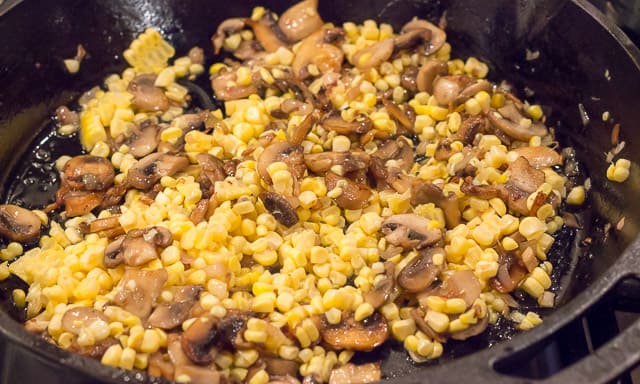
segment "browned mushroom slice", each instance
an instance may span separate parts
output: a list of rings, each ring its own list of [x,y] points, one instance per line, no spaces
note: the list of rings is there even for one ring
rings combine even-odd
[[[108,325],[109,321],[108,317],[103,313],[93,308],[87,307],[79,307],[81,306],[67,309],[62,317],[62,329],[73,334],[78,335],[82,328],[87,328],[97,321],[101,322],[105,325]]]
[[[201,365],[209,364],[213,359],[211,352],[216,334],[217,319],[209,317],[199,317],[187,328],[181,336],[180,341],[182,349],[185,354],[192,362]]]
[[[384,305],[389,299],[395,287],[394,275],[395,265],[393,262],[385,262],[385,277],[377,282],[371,290],[363,294],[364,301],[370,304],[376,309]]]
[[[256,39],[264,49],[266,52],[275,52],[278,48],[287,46],[287,38],[279,28],[274,16],[271,12],[267,11],[259,21],[255,21],[249,18],[244,20],[246,24],[252,28]]]
[[[442,238],[442,231],[439,229],[429,229],[429,220],[421,216],[414,214],[396,214],[385,219],[382,225],[382,232],[385,236],[386,241],[390,244],[400,246],[406,250],[415,249],[421,249],[438,243]]]
[[[414,321],[417,328],[428,336],[432,339],[442,343],[446,342],[446,337],[438,333],[432,328],[428,324],[425,320],[425,313],[419,308],[413,308],[410,312],[410,316]]]
[[[443,191],[437,186],[431,183],[421,182],[416,182],[411,187],[411,203],[413,206],[426,203],[433,203],[443,210],[447,227],[452,228],[458,225],[460,222],[461,213],[458,204],[458,200],[454,192],[449,192],[445,197]]]
[[[474,324],[469,326],[467,329],[456,332],[450,334],[450,337],[455,340],[465,340],[469,338],[480,334],[484,332],[488,326],[489,320],[489,316],[485,316],[480,319]]]
[[[456,297],[464,299],[469,308],[479,296],[482,288],[479,281],[472,271],[468,270],[459,270],[457,271],[447,271],[443,273],[444,280],[438,290],[438,295],[450,298]]]
[[[101,204],[103,199],[104,194],[97,192],[91,192],[76,190],[70,190],[61,195],[61,201],[65,208],[65,212],[68,217],[72,217],[84,215],[90,212]]]
[[[352,121],[348,122],[343,119],[337,111],[335,111],[325,116],[321,121],[322,127],[328,130],[337,132],[338,134],[345,135],[355,134],[358,135],[364,134],[368,132],[372,129],[373,125],[372,121],[368,116],[363,114],[358,116]]]
[[[430,49],[431,30],[424,28],[416,28],[402,33],[394,39],[394,48],[395,52],[407,49],[411,49],[421,44],[425,44],[425,49]]]
[[[259,91],[252,81],[249,85],[239,85],[236,83],[237,77],[236,70],[232,69],[230,70],[222,70],[211,78],[211,82],[212,88],[217,99],[226,101],[231,100],[235,100],[245,98]]]
[[[463,103],[468,99],[483,90],[486,91],[491,91],[491,84],[485,80],[477,80],[465,75],[450,75],[436,78],[433,83],[433,94],[440,105],[447,106],[455,106]]]
[[[415,293],[420,292],[426,289],[436,280],[443,269],[443,266],[434,264],[433,260],[433,256],[437,254],[445,255],[444,249],[440,248],[430,248],[422,251],[407,264],[400,272],[397,278],[398,285],[408,292]]]
[[[434,159],[441,161],[447,161],[454,153],[450,145],[454,142],[450,138],[446,138],[440,140],[437,145],[434,155]]]
[[[386,319],[377,312],[361,322],[356,322],[352,313],[343,313],[342,320],[338,325],[329,324],[323,316],[318,323],[320,324],[319,328],[323,341],[337,350],[348,349],[356,351],[370,351],[384,343],[388,337],[388,325]]]
[[[463,103],[478,93],[482,91],[489,92],[492,90],[492,85],[487,80],[481,79],[477,79],[463,89],[455,100],[455,104],[458,105]]]
[[[141,159],[128,170],[127,179],[128,184],[135,188],[145,190],[149,189],[164,176],[172,176],[184,169],[189,165],[189,161],[187,157],[183,155],[173,155],[165,153],[153,153]]]
[[[296,224],[299,220],[296,212],[287,199],[277,193],[265,191],[260,194],[260,198],[263,202],[266,209],[273,215],[276,220],[286,227],[290,227]]]
[[[172,235],[170,231],[163,227],[155,226],[144,229],[138,229],[130,231],[127,235],[112,242],[105,248],[104,263],[106,267],[113,268],[123,262],[129,266],[140,266],[158,258],[158,253],[156,247],[164,248],[171,244],[172,240]]]
[[[497,197],[501,197],[502,193],[501,189],[495,186],[491,185],[475,185],[471,182],[474,180],[470,177],[466,177],[459,189],[465,194],[469,196],[473,196],[485,200],[489,200]]]
[[[394,47],[394,39],[388,38],[373,44],[354,53],[350,60],[353,65],[362,71],[365,71],[371,68],[377,67],[382,63],[388,60],[393,53]]]
[[[299,178],[303,176],[306,168],[305,168],[303,156],[303,148],[298,145],[294,145],[288,142],[277,141],[266,147],[257,160],[256,169],[261,178],[268,184],[272,183],[271,178],[267,170],[268,166],[275,162],[281,161],[287,164],[289,170],[295,178]]]
[[[225,164],[223,161],[212,155],[207,153],[198,153],[196,156],[197,163],[201,166],[202,170],[201,177],[206,177],[208,181],[212,184],[218,181],[223,181],[227,176],[225,168]]]
[[[165,269],[153,270],[147,270],[127,269],[117,287],[117,293],[113,300],[114,304],[143,319],[147,318],[156,302],[156,300],[168,278],[168,274]]]
[[[527,274],[527,270],[521,258],[510,252],[503,252],[499,252],[499,266],[497,275],[489,280],[489,284],[492,288],[501,293],[508,293],[513,291]]]
[[[140,111],[146,112],[165,111],[169,108],[169,101],[163,90],[160,88],[155,86],[156,76],[155,74],[141,74],[132,79],[129,83],[127,90],[133,95],[133,99],[131,103],[134,108]]]
[[[545,176],[543,172],[532,167],[524,157],[520,156],[513,162],[509,165],[508,170],[510,173],[508,184],[512,185],[521,190],[528,193],[533,193],[545,182]]]
[[[344,173],[347,173],[367,169],[370,160],[370,156],[365,151],[352,151],[348,152],[325,152],[304,154],[304,160],[305,164],[309,170],[318,174],[323,174],[331,170],[332,167],[338,165],[342,166]]]
[[[328,190],[332,190],[340,184],[340,188],[342,189],[342,193],[334,199],[338,206],[345,209],[361,209],[366,205],[371,194],[371,190],[364,184],[358,183],[329,171],[325,175],[325,183]]]
[[[446,41],[446,35],[445,31],[431,23],[427,21],[422,19],[414,18],[403,26],[401,30],[401,34],[403,34],[415,30],[426,29],[430,31],[429,45],[425,48],[423,52],[426,56],[434,53],[442,47]]]
[[[352,363],[348,363],[338,368],[334,368],[331,372],[329,380],[329,384],[361,384],[378,382],[382,377],[381,369],[379,363],[369,363],[357,365]]]
[[[141,125],[141,127],[130,137],[126,141],[126,143],[129,148],[129,153],[133,155],[134,157],[139,158],[143,157],[155,151],[158,146],[159,142],[158,132],[160,131],[160,127],[157,125],[147,121]]]
[[[332,44],[341,41],[344,36],[344,31],[339,28],[323,28],[311,34],[303,40],[296,54],[292,63],[292,68],[294,76],[302,80],[306,79],[309,75],[308,68],[308,64],[315,64],[321,73],[334,72],[339,73],[342,66],[344,55],[343,50]]]
[[[114,238],[125,233],[119,222],[120,215],[113,215],[115,216],[106,217],[93,220],[89,223],[85,222],[80,223],[79,228],[83,234],[92,233],[98,233],[102,237],[110,238]]]
[[[72,158],[64,164],[62,175],[62,182],[67,184],[72,189],[90,191],[103,191],[109,188],[113,183],[115,172],[113,166],[109,160],[103,157],[88,155],[80,155]]]
[[[378,149],[372,156],[377,157],[386,162],[389,160],[396,160],[395,166],[404,171],[408,172],[414,164],[413,159],[414,153],[412,145],[404,137],[400,137],[394,140],[388,140],[381,146]]]
[[[306,116],[304,120],[299,124],[292,129],[289,142],[294,145],[299,145],[303,142],[307,135],[312,129],[319,120],[319,111],[316,110]]]
[[[522,141],[527,141],[534,136],[543,136],[547,135],[548,131],[546,127],[542,123],[534,122],[530,119],[525,117],[513,101],[508,101],[505,105],[497,110],[491,110],[487,115],[492,125],[503,132],[511,138]]]
[[[406,104],[402,110],[397,104],[385,98],[382,101],[385,108],[389,113],[394,120],[398,122],[401,126],[405,128],[411,132],[413,132],[415,121],[415,112],[411,106]]]
[[[25,242],[29,241],[38,237],[40,233],[41,220],[36,214],[31,211],[16,205],[9,204],[0,205],[0,235],[12,241]]]
[[[518,155],[525,158],[531,166],[537,169],[559,165],[561,165],[563,160],[562,155],[557,152],[553,149],[548,147],[539,146],[535,147],[526,146],[513,149]]]
[[[273,357],[263,357],[262,359],[266,365],[265,369],[270,376],[292,377],[296,377],[298,373],[299,366],[300,364],[296,361]]]
[[[415,79],[417,91],[424,92],[433,93],[433,84],[436,77],[446,75],[448,72],[448,67],[446,62],[439,60],[433,59],[429,59],[422,65],[418,71]]]
[[[63,105],[56,109],[55,114],[57,120],[60,125],[73,125],[77,126],[79,123],[79,117],[77,112],[70,110],[67,106]]]
[[[245,26],[245,19],[241,18],[230,18],[220,23],[215,34],[211,38],[213,45],[215,55],[219,54],[223,46],[225,38],[229,35],[241,31]]]
[[[317,10],[318,0],[304,0],[288,8],[280,17],[278,21],[278,25],[283,34],[291,41],[294,42],[301,40],[322,27],[323,22]]]
[[[451,136],[451,139],[460,141],[465,144],[472,144],[473,141],[477,133],[480,133],[485,131],[487,123],[486,118],[479,116],[469,116],[462,121],[460,126],[457,132]]]

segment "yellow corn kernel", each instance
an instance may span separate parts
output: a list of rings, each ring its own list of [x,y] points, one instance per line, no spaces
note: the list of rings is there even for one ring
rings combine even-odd
[[[400,341],[404,341],[409,335],[413,335],[415,333],[416,329],[415,321],[410,318],[407,319],[392,321],[391,325],[391,329],[392,333],[396,339]]]
[[[550,278],[546,271],[539,267],[536,267],[531,273],[531,277],[538,281],[540,284],[544,289],[548,289],[551,287],[551,283],[552,283]]]
[[[425,316],[425,320],[427,324],[437,332],[441,333],[447,331],[450,322],[449,318],[446,314],[436,311],[432,310],[428,310]]]
[[[527,114],[532,118],[535,120],[539,120],[543,117],[543,113],[542,108],[538,105],[530,105],[527,109]]]
[[[101,359],[101,363],[109,366],[116,367],[120,365],[121,358],[123,351],[122,346],[116,344],[109,347],[104,353]]]
[[[466,303],[463,299],[459,298],[451,298],[453,299],[448,299],[445,301],[444,312],[450,314],[456,314],[464,312],[466,308]]]
[[[251,366],[259,358],[259,354],[257,350],[240,350],[235,353],[234,362],[235,366],[242,368],[247,368]]]
[[[537,298],[541,296],[544,292],[544,287],[536,279],[532,277],[527,277],[523,282],[521,286],[523,290],[524,290],[532,296],[532,297]]]
[[[267,292],[258,296],[253,299],[251,307],[253,311],[267,313],[273,312],[275,306],[276,298],[275,293],[271,292]]]
[[[482,112],[482,107],[481,105],[476,98],[470,98],[464,103],[466,112],[470,114],[475,116]]]
[[[409,335],[405,338],[403,343],[404,347],[407,351],[416,352],[416,351],[418,347],[419,340],[415,335],[411,334],[412,335]]]
[[[469,324],[464,323],[460,318],[453,320],[449,323],[449,332],[453,333],[467,329],[469,326]]]
[[[586,194],[584,186],[577,186],[573,188],[572,188],[568,195],[567,194],[566,200],[567,204],[574,205],[581,205],[584,203]]]
[[[526,217],[521,220],[518,228],[519,232],[529,240],[533,240],[538,238],[545,232],[546,226],[544,222],[535,217]]]
[[[361,321],[368,317],[368,316],[372,315],[375,310],[373,306],[370,304],[365,302],[360,305],[356,310],[354,315],[354,319],[357,321]]]

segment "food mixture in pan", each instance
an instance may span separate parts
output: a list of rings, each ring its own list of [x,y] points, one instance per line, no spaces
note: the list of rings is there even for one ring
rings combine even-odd
[[[61,181],[54,203],[34,212],[14,205],[0,205],[0,232],[8,244],[1,252],[0,280],[15,274],[29,285],[28,291],[14,290],[12,299],[27,310],[26,328],[62,348],[94,358],[109,366],[140,370],[183,383],[366,383],[382,378],[379,363],[350,364],[355,352],[374,350],[386,343],[401,345],[416,363],[440,358],[449,340],[463,340],[479,335],[502,318],[525,331],[543,322],[537,313],[525,310],[512,294],[522,292],[544,308],[554,307],[550,262],[545,259],[558,229],[576,223],[560,209],[584,202],[586,190],[562,173],[569,148],[561,152],[540,106],[518,99],[507,85],[486,81],[488,66],[475,58],[451,59],[443,22],[438,25],[416,18],[394,31],[391,25],[371,20],[334,25],[320,19],[315,0],[304,0],[279,16],[259,6],[246,18],[229,19],[219,26],[212,39],[214,53],[229,57],[208,67],[213,93],[225,108],[210,110],[193,108],[191,95],[181,79],[192,79],[205,72],[203,48],[192,48],[186,56],[172,60],[174,49],[153,29],[145,31],[123,54],[130,66],[79,98],[80,111],[58,108],[58,134],[78,133],[85,155],[56,159]],[[611,173],[623,177],[626,164],[619,163]],[[38,246],[24,251],[22,244],[31,242]]]

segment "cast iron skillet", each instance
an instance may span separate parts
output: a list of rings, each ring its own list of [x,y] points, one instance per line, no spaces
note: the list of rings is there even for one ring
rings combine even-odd
[[[519,89],[534,92],[528,99],[543,104],[550,114],[550,125],[555,127],[562,142],[576,147],[578,159],[593,182],[583,227],[592,240],[589,247],[571,244],[572,236],[559,237],[556,251],[565,254],[555,262],[566,274],[556,282],[560,289],[558,308],[546,318],[543,326],[455,360],[444,358],[438,362],[420,366],[409,363],[403,353],[384,352],[383,375],[392,382],[413,383],[426,382],[443,383],[469,379],[499,383],[525,382],[523,378],[504,374],[510,365],[542,347],[561,329],[621,283],[640,278],[640,241],[637,237],[640,220],[640,205],[635,203],[640,188],[638,170],[640,140],[634,130],[640,118],[639,98],[640,82],[640,51],[613,25],[584,0],[570,2],[511,0],[347,0],[320,0],[322,18],[336,22],[373,18],[400,26],[414,15],[434,21],[446,14],[448,36],[457,58],[473,55],[490,63],[492,80],[506,79]],[[69,103],[90,87],[101,82],[107,74],[125,68],[120,53],[136,35],[149,26],[159,28],[182,55],[193,45],[205,47],[211,56],[209,38],[219,22],[228,17],[247,15],[254,5],[264,5],[279,13],[290,5],[285,1],[130,0],[100,1],[68,0],[41,2],[32,0],[19,4],[0,19],[0,193],[4,200],[9,199],[9,185],[19,174],[30,148],[36,146],[56,106]],[[4,311],[0,311],[1,382],[87,383],[92,382],[140,382],[159,381],[142,374],[108,368],[92,360],[63,351],[26,331]],[[551,377],[526,382],[607,382],[640,361],[640,321],[635,322],[601,349]],[[620,155],[632,161],[631,177],[623,184],[608,183],[605,176],[606,163],[604,153],[611,149],[610,132],[613,122],[621,123],[621,138],[628,144]],[[77,75],[65,73],[61,59],[74,56],[76,44],[82,43],[89,53]],[[627,301],[638,310],[638,296],[632,285],[626,285]],[[625,224],[621,230],[608,230],[604,223],[618,223],[623,216]],[[526,51],[539,52],[538,60],[526,61]],[[608,110],[614,121],[601,122],[600,115]],[[487,340],[474,345],[487,346]],[[473,339],[464,344],[474,347]]]

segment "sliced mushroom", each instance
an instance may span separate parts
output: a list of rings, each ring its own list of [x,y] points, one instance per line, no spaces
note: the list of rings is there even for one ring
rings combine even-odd
[[[308,114],[302,122],[293,128],[291,132],[289,142],[294,145],[299,145],[303,142],[307,135],[312,129],[319,120],[319,111],[313,111],[312,113]]]
[[[411,49],[417,46],[421,43],[427,45],[423,48],[430,49],[431,30],[424,28],[416,28],[402,33],[394,39],[394,49],[396,52],[407,49]]]
[[[421,216],[414,214],[397,214],[386,218],[382,225],[382,232],[385,236],[386,241],[390,244],[400,246],[406,250],[415,249],[421,249],[435,244],[441,241],[443,232],[439,229],[429,229],[429,220]]]
[[[105,326],[109,324],[109,318],[103,313],[93,308],[78,306],[66,310],[62,318],[62,329],[73,334],[78,335],[83,328],[87,328],[96,322],[102,322]]]
[[[411,106],[405,103],[403,110],[397,104],[385,98],[382,101],[385,108],[389,113],[393,119],[410,132],[413,132],[416,117],[415,112]]]
[[[166,111],[169,107],[169,101],[163,90],[160,88],[155,86],[156,75],[152,74],[141,74],[132,79],[129,83],[127,90],[134,96],[131,103],[133,107],[140,111],[145,112]]]
[[[371,190],[364,184],[358,183],[329,171],[325,175],[325,183],[328,190],[332,190],[338,186],[342,189],[342,193],[334,199],[338,206],[345,209],[361,209],[366,205],[371,194]]]
[[[108,159],[102,157],[89,155],[80,155],[72,158],[64,164],[62,175],[62,182],[67,184],[71,189],[89,191],[103,191],[109,188],[113,183],[115,175],[114,167]]]
[[[492,125],[503,132],[511,138],[522,141],[527,141],[534,136],[544,136],[548,134],[548,130],[542,123],[534,122],[529,118],[525,118],[514,102],[509,100],[505,105],[497,110],[490,111],[487,115]]]
[[[348,363],[338,368],[334,368],[331,372],[329,380],[329,384],[361,384],[378,382],[383,377],[379,363],[369,363],[358,365],[352,363]]]
[[[520,156],[513,162],[509,165],[508,170],[510,173],[508,183],[525,192],[532,193],[536,191],[545,181],[545,176],[543,172],[531,166],[525,157]]]
[[[425,320],[425,313],[419,308],[413,308],[410,312],[411,317],[414,321],[418,329],[432,339],[442,343],[446,342],[446,337],[438,333],[432,328],[428,324]]]
[[[438,77],[433,81],[433,95],[441,106],[456,106],[463,103],[474,95],[483,90],[487,92],[491,90],[491,84],[485,80],[477,80],[466,75],[450,75]]]
[[[364,301],[370,304],[376,309],[387,303],[391,296],[395,287],[394,275],[395,265],[393,262],[385,262],[385,277],[377,282],[371,290],[363,294]]]
[[[433,91],[433,85],[434,81],[438,76],[442,76],[448,74],[448,67],[446,62],[440,60],[434,59],[429,59],[421,66],[417,73],[415,78],[416,86],[417,90],[421,92],[428,92],[430,95]]]
[[[197,163],[201,166],[202,170],[200,177],[201,179],[205,177],[212,187],[214,183],[218,181],[222,181],[226,178],[227,174],[225,167],[225,163],[218,158],[208,153],[198,153],[196,156]]]
[[[489,323],[489,316],[485,316],[478,320],[476,324],[470,325],[467,329],[455,332],[450,334],[450,337],[455,340],[465,340],[469,338],[483,333],[486,329]]]
[[[460,222],[461,213],[458,204],[458,200],[454,192],[450,192],[445,196],[440,188],[432,183],[420,182],[412,184],[411,188],[411,203],[413,206],[426,203],[433,203],[437,206],[442,209],[445,217],[447,228],[452,228],[458,225]]]
[[[121,307],[142,319],[146,319],[149,315],[168,278],[168,274],[165,269],[153,270],[149,270],[127,269],[117,287],[117,293],[113,300],[114,304]]]
[[[210,353],[213,346],[216,333],[217,320],[211,317],[199,317],[181,334],[180,343],[184,354],[194,363],[201,365],[209,364],[213,359],[213,355]]]
[[[305,168],[303,156],[303,148],[298,145],[294,145],[288,142],[277,141],[272,143],[267,147],[266,147],[257,160],[256,169],[261,178],[268,184],[272,183],[271,178],[267,170],[268,166],[275,162],[281,161],[287,164],[289,170],[295,178],[301,178],[304,174]]]
[[[354,53],[350,60],[353,65],[362,71],[365,71],[378,66],[389,59],[393,53],[394,47],[394,39],[388,38],[373,44]]]
[[[141,159],[128,170],[127,177],[127,181],[131,187],[143,190],[148,190],[164,176],[172,176],[184,169],[189,165],[189,161],[187,157],[183,155],[175,155],[164,153],[153,153]]]
[[[111,243],[105,248],[104,263],[106,267],[113,268],[123,262],[128,266],[140,266],[157,259],[159,255],[156,247],[164,248],[171,244],[172,240],[172,235],[170,231],[163,227],[156,226],[143,229],[138,229],[130,231],[127,235],[116,240]]]
[[[458,140],[467,145],[472,144],[475,137],[477,133],[485,132],[487,122],[485,117],[479,116],[469,116],[462,121],[460,126],[457,132],[451,136],[451,140]]]
[[[310,76],[308,69],[308,64],[315,64],[322,74],[333,72],[339,73],[342,66],[344,55],[343,50],[331,43],[340,42],[344,36],[344,30],[337,28],[323,28],[311,34],[303,40],[296,54],[292,63],[292,68],[294,76],[302,80]]]
[[[533,147],[529,146],[524,146],[512,150],[520,156],[525,158],[531,166],[537,169],[559,165],[561,165],[563,160],[562,155],[551,148],[542,146]]]
[[[294,42],[301,40],[322,27],[323,22],[317,10],[318,0],[304,0],[288,8],[280,17],[278,21],[278,25],[283,34],[291,41]]]
[[[388,337],[388,325],[386,319],[380,313],[376,312],[366,319],[360,322],[355,321],[352,313],[343,313],[342,320],[339,324],[335,325],[329,323],[324,316],[318,320],[320,333],[324,342],[337,350],[348,349],[356,351],[370,351],[384,343]]]
[[[436,52],[443,46],[446,41],[446,35],[445,31],[431,23],[427,21],[422,19],[414,18],[403,26],[401,30],[401,35],[415,30],[423,30],[425,29],[430,31],[429,43],[428,46],[425,46],[423,54],[426,55],[430,55]]]
[[[245,26],[245,19],[241,18],[230,18],[220,23],[215,34],[211,38],[213,45],[215,55],[219,54],[223,46],[225,38],[229,35],[241,31]]]
[[[513,291],[524,278],[527,273],[527,268],[518,256],[511,252],[500,251],[499,254],[499,266],[497,275],[489,280],[489,284],[492,288],[501,293],[508,293]]]
[[[252,19],[245,19],[245,23],[252,28],[256,39],[264,49],[266,52],[274,52],[279,48],[288,45],[287,38],[279,28],[272,13],[267,11],[259,21],[255,21]]]
[[[422,251],[415,257],[402,269],[398,275],[397,280],[398,285],[408,292],[415,293],[420,292],[426,289],[436,280],[443,269],[443,265],[436,265],[433,261],[433,256],[437,254],[445,255],[444,248],[430,248]]]
[[[332,167],[338,165],[342,166],[344,174],[360,170],[367,169],[370,159],[370,155],[363,151],[350,151],[348,152],[325,152],[304,154],[304,161],[306,166],[309,170],[318,174],[323,174],[331,170]]]
[[[296,377],[298,373],[299,367],[300,364],[297,361],[274,357],[264,357],[262,359],[266,366],[265,369],[270,376],[291,377]]]
[[[380,146],[372,156],[379,158],[385,162],[391,160],[395,160],[395,167],[407,172],[410,170],[414,163],[413,159],[414,153],[412,145],[404,137],[399,137],[394,140],[389,140]]]
[[[90,212],[97,207],[101,205],[105,193],[97,192],[91,192],[79,190],[65,190],[62,188],[57,192],[61,192],[59,199],[57,194],[56,200],[60,201],[59,205],[64,205],[67,217],[72,217],[84,215]]]
[[[286,227],[290,227],[296,224],[299,220],[296,212],[287,199],[277,193],[265,191],[260,194],[260,198],[263,202],[266,209],[273,215],[276,220]]]
[[[55,112],[56,119],[60,125],[72,125],[77,126],[79,123],[79,117],[77,112],[71,110],[66,106],[63,105],[57,108]]]
[[[27,242],[39,237],[40,233],[41,220],[36,214],[31,211],[13,204],[4,204],[0,206],[0,235],[12,241]]]
[[[211,85],[217,99],[226,101],[231,100],[235,100],[245,98],[253,94],[257,94],[258,90],[255,84],[252,82],[246,85],[240,85],[236,84],[237,78],[236,70],[232,69],[230,70],[222,70],[211,78]]]
[[[352,121],[348,122],[343,119],[342,118],[339,113],[335,112],[327,115],[321,120],[322,127],[328,130],[337,132],[338,134],[345,135],[355,134],[360,135],[367,133],[373,128],[373,124],[370,118],[364,114],[358,116]]]
[[[155,352],[149,356],[148,363],[147,371],[150,376],[159,377],[169,380],[172,380],[174,377],[174,370],[175,368],[169,358],[168,354],[164,354],[160,352]]]
[[[447,271],[442,274],[444,279],[438,290],[438,295],[450,298],[456,297],[464,299],[464,300],[469,308],[479,296],[482,288],[478,279],[471,270],[456,270],[454,271]]]
[[[141,125],[133,135],[126,140],[126,143],[129,148],[129,153],[133,155],[134,157],[139,158],[143,157],[155,151],[158,146],[159,142],[158,134],[160,130],[159,126],[148,121]]]

